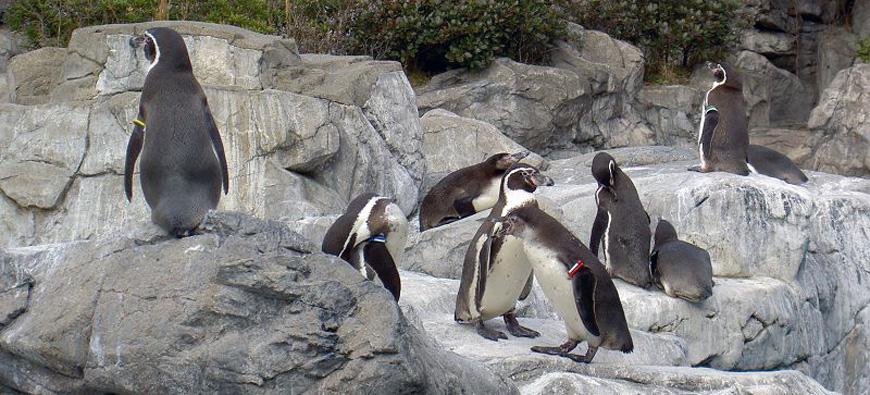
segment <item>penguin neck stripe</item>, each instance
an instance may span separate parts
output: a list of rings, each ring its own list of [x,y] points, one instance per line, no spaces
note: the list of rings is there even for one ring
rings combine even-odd
[[[146,35],[151,38],[153,44],[155,49],[155,59],[150,65],[148,69],[150,73],[151,69],[157,65],[160,59],[161,54],[159,46],[155,37],[150,33],[146,31],[145,34]]]
[[[578,261],[572,266],[568,272],[568,278],[571,279],[584,267],[584,263],[580,260],[578,258]]]

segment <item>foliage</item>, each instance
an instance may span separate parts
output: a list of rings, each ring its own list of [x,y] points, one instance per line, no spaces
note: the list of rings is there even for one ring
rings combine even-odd
[[[347,54],[357,52],[354,42],[348,33],[354,20],[361,9],[366,0],[294,0],[289,2],[289,17],[282,32],[296,40],[301,51],[311,53]]]
[[[546,58],[549,42],[564,33],[564,25],[547,0],[471,0],[454,2],[435,0],[382,0],[368,2],[355,22],[351,34],[360,48],[378,57],[401,60],[407,65],[429,71],[437,71],[453,67],[467,67],[474,69],[485,67],[497,56],[508,56],[518,61],[532,63],[541,61]]]
[[[585,27],[602,31],[639,46],[644,50],[647,61],[647,72],[651,75],[666,75],[677,66],[683,69],[706,60],[720,60],[737,42],[739,33],[746,23],[739,14],[740,2],[733,0],[560,0],[560,6],[571,19]]]
[[[858,41],[857,49],[856,54],[859,61],[863,63],[870,63],[870,37],[866,37]]]

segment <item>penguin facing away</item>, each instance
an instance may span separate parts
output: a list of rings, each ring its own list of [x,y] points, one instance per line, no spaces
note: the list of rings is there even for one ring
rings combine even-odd
[[[645,288],[649,286],[650,280],[648,268],[649,248],[651,233],[649,228],[650,218],[644,209],[635,187],[629,176],[622,171],[613,157],[605,152],[600,152],[594,157],[591,170],[599,185],[595,195],[598,210],[591,232],[589,247],[597,258],[600,246],[604,253],[607,270],[613,275],[635,285]]]
[[[655,245],[650,256],[650,264],[649,269],[653,282],[669,296],[680,298],[695,303],[699,303],[710,297],[713,291],[713,272],[709,253],[705,250],[689,243],[679,240],[675,229],[667,220],[660,220],[657,224],[655,236]]]
[[[217,207],[222,186],[224,194],[228,193],[229,179],[222,140],[201,87],[193,74],[186,46],[181,36],[172,29],[159,27],[146,30],[144,34],[131,39],[129,44],[135,48],[143,48],[146,57],[151,63],[142,91],[137,118],[127,145],[124,181],[126,198],[132,200],[132,180],[136,162],[139,158],[140,182],[145,199],[151,210],[152,221],[169,233],[178,237],[193,234],[207,212]]]
[[[400,298],[401,286],[398,268],[403,255],[408,233],[408,223],[404,214],[394,200],[368,193],[359,196],[352,200],[345,212],[329,228],[322,243],[322,252],[337,256],[349,263],[367,279],[374,280],[375,274],[387,290],[391,292],[397,302]]]
[[[749,171],[747,167],[747,149],[749,144],[748,129],[746,114],[746,105],[742,90],[742,77],[736,70],[726,63],[715,64],[708,62],[707,67],[713,75],[715,80],[710,90],[706,93],[705,98],[701,111],[702,115],[699,131],[699,145],[700,165],[689,167],[689,171],[708,172],[722,171],[742,175],[748,175]]]
[[[489,216],[481,225],[473,238],[465,255],[459,291],[457,295],[454,317],[457,322],[475,324],[478,334],[487,339],[495,341],[508,338],[505,333],[485,327],[485,321],[499,316],[503,317],[509,333],[518,337],[538,337],[539,333],[530,329],[522,327],[517,320],[514,309],[517,300],[523,300],[530,294],[532,283],[532,270],[522,249],[522,242],[513,236],[495,237],[494,233],[497,229],[494,225],[501,217],[510,213],[519,208],[528,206],[537,207],[537,202],[533,193],[541,186],[551,186],[554,182],[531,165],[523,164],[514,164],[502,178],[498,200]]]
[[[807,176],[786,156],[772,149],[763,146],[750,144],[748,148],[748,164],[750,171],[782,180],[790,184],[799,185],[808,181]]]
[[[561,223],[537,207],[527,206],[514,211],[503,219],[497,226],[496,237],[516,236],[522,239],[525,252],[544,293],[565,323],[569,340],[557,347],[535,346],[531,351],[569,358],[577,362],[590,363],[600,347],[626,352],[633,352],[633,343],[618,292],[609,274],[594,254]],[[584,339],[588,347],[585,355],[580,356],[569,353]]]
[[[507,169],[527,156],[530,152],[524,151],[512,154],[504,153],[494,154],[481,163],[460,169],[449,174],[432,187],[421,203],[419,219],[421,232],[431,228],[444,225],[493,207],[498,201],[500,182]]]

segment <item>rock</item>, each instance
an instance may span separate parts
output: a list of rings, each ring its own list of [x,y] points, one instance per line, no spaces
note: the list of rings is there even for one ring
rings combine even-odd
[[[642,115],[656,135],[656,144],[693,149],[697,147],[697,130],[700,123],[700,108],[703,101],[704,92],[689,86],[677,85],[666,86],[658,85],[644,86],[638,93],[637,100]]]
[[[631,107],[630,98],[639,87],[642,79],[642,63],[639,50],[600,33],[586,30],[572,24],[575,38],[561,43],[554,57],[554,67],[525,65],[506,59],[498,59],[483,71],[471,72],[463,69],[450,71],[435,76],[428,85],[418,89],[418,106],[422,112],[437,108],[445,109],[459,115],[490,123],[516,142],[544,155],[562,152],[569,156],[572,152],[588,150],[592,147],[646,145],[653,141],[654,135]]]
[[[743,50],[738,56],[736,64],[743,72],[744,94],[747,104],[747,112],[750,128],[776,126],[786,126],[805,123],[808,115],[815,103],[815,94],[812,87],[806,85],[794,74],[776,67],[764,57],[755,53]]]
[[[346,104],[362,106],[367,102],[372,95],[372,88],[382,74],[392,73],[402,71],[401,64],[397,62],[381,61],[374,61],[370,58],[365,56],[340,56],[316,54],[303,54],[298,64],[288,68],[277,77],[274,86],[279,89],[340,102]]]
[[[828,88],[822,93],[819,104],[811,113],[808,126],[814,133],[820,136],[820,142],[815,150],[812,162],[812,168],[822,171],[846,175],[863,176],[870,175],[870,124],[866,123],[867,116],[866,111],[870,102],[870,95],[866,94],[870,86],[870,64],[860,64],[839,72]]]
[[[422,147],[428,173],[447,173],[476,164],[496,153],[505,152],[513,153],[527,150],[526,148],[514,142],[505,136],[495,127],[489,123],[459,116],[446,110],[436,109],[425,113],[420,121],[424,130]],[[545,160],[534,153],[530,153],[523,161],[539,168],[545,168]]]
[[[0,73],[5,73],[10,59],[22,52],[22,44],[23,38],[18,33],[12,32],[5,28],[0,28]],[[0,1],[0,7],[2,7],[2,1]]]
[[[742,2],[740,8],[740,12],[747,17],[747,20],[752,23],[755,27],[767,30],[786,32],[792,32],[794,27],[790,22],[788,11],[791,4],[786,0],[747,0]]]
[[[15,56],[9,62],[8,66],[7,81],[11,102],[29,105],[46,103],[50,100],[48,96],[60,76],[62,65],[66,56],[66,50],[62,48],[45,47],[34,51]]]
[[[795,51],[795,43],[794,36],[784,33],[779,33],[767,32],[751,29],[745,31],[741,41],[741,49],[742,49],[768,56],[778,56],[793,55]]]
[[[870,36],[870,1],[866,0],[856,0],[853,6],[851,23],[853,32],[859,37],[865,37]]]
[[[14,113],[9,117],[17,117],[17,123],[0,125],[0,136],[8,136],[8,141],[1,146],[7,147],[0,156],[0,190],[22,207],[53,208],[58,204],[73,175],[77,172],[85,155],[88,120],[87,108],[80,105],[44,105],[33,107],[26,107],[12,104],[0,106],[0,112]]]
[[[764,128],[757,128],[750,130],[750,143],[765,146],[773,149],[787,156],[796,164],[800,167],[807,167],[811,164],[813,151],[817,140],[818,140],[814,133],[806,129]]]
[[[217,213],[206,218],[203,235],[177,240],[164,238],[141,240],[123,238],[11,250],[4,267],[32,279],[34,285],[25,310],[0,332],[0,381],[22,392],[114,392],[149,392],[180,393],[192,391],[264,393],[293,392],[340,393],[352,388],[381,393],[411,392],[516,393],[514,386],[479,365],[443,350],[408,323],[385,290],[373,282],[361,281],[358,273],[338,258],[310,252],[314,247],[280,224],[231,213]],[[3,298],[3,309],[11,305]]]
[[[837,27],[831,27],[822,34],[818,48],[818,69],[819,67],[817,87],[820,92],[827,88],[836,76],[839,71],[849,67],[854,63],[857,40],[856,35],[843,28]]]
[[[52,101],[81,100],[133,90],[140,90],[149,64],[140,51],[135,51],[129,44],[129,39],[136,34],[140,34],[146,29],[159,26],[171,27],[180,33],[185,39],[194,69],[194,73],[201,84],[217,86],[233,86],[245,89],[258,89],[274,87],[275,76],[289,66],[300,62],[294,40],[259,34],[239,28],[198,22],[176,21],[161,21],[137,24],[92,26],[75,30],[71,37],[60,80],[52,92]]]

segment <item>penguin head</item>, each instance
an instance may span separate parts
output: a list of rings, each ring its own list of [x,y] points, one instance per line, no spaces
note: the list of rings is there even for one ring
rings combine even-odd
[[[499,171],[503,171],[508,169],[512,166],[517,163],[528,155],[530,153],[527,151],[522,151],[513,154],[505,153],[499,153],[491,156],[487,158],[485,162],[494,168]]]
[[[519,163],[510,167],[503,178],[503,189],[506,194],[510,194],[513,191],[522,191],[530,193],[535,191],[540,186],[550,186],[554,185],[554,181],[549,177],[543,174],[536,167],[526,164]]]
[[[591,170],[594,177],[599,184],[605,186],[612,188],[615,184],[615,179],[617,174],[620,169],[614,158],[606,152],[599,152],[593,159]]]
[[[660,245],[668,241],[677,240],[678,236],[676,231],[674,227],[667,221],[663,219],[660,219],[656,227],[655,236],[655,245]]]
[[[740,75],[730,64],[725,62],[719,63],[707,62],[706,65],[714,78],[714,87],[722,85],[737,89],[742,89],[742,79]]]
[[[135,48],[143,48],[145,56],[151,63],[149,70],[159,65],[170,69],[191,71],[192,68],[186,46],[181,35],[172,29],[163,27],[147,29],[142,35],[131,38],[130,45]]]

